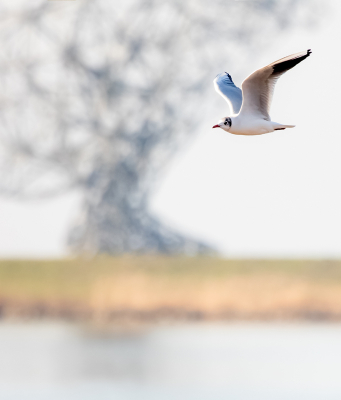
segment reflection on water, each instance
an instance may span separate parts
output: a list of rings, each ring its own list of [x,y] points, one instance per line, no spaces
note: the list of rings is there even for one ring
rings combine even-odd
[[[260,324],[242,323],[169,327],[159,327],[124,335],[94,333],[80,326],[57,323],[42,323],[20,324],[0,323],[0,400],[91,400],[144,400],[156,400],[250,399],[273,400],[318,399],[339,400],[341,396],[341,324]]]

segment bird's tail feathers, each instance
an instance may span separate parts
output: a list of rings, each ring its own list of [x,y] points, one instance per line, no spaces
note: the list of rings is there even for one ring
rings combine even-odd
[[[296,126],[294,125],[289,125],[281,124],[273,122],[273,129],[276,130],[283,130],[287,128],[293,128]]]

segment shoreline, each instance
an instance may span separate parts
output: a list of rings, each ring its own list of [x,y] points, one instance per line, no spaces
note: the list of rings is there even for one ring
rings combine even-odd
[[[120,325],[139,324],[180,323],[184,322],[188,323],[203,322],[226,322],[243,321],[248,322],[257,321],[261,322],[278,321],[282,321],[329,322],[341,322],[341,312],[336,312],[328,310],[314,309],[278,309],[271,311],[265,311],[241,312],[237,310],[230,309],[217,312],[208,312],[198,309],[188,309],[170,308],[162,307],[148,310],[130,309],[124,309],[108,310],[100,312],[96,310],[77,305],[65,304],[51,304],[40,302],[26,303],[21,303],[2,299],[0,302],[0,321],[17,320],[57,320],[73,322],[84,322],[92,324],[116,324]]]

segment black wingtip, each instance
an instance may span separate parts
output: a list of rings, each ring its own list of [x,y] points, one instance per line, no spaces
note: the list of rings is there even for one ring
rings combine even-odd
[[[285,61],[280,60],[276,63],[273,66],[273,75],[280,74],[281,74],[287,71],[292,68],[305,59],[312,53],[311,49],[308,49],[306,54],[304,55],[299,55],[303,53],[297,53],[297,55],[292,55],[293,58],[285,59],[284,58]]]
[[[229,73],[225,71],[225,73],[228,77],[233,84],[233,81],[231,75]]]

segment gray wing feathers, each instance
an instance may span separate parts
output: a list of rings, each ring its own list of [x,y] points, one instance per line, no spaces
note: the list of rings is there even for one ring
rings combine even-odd
[[[215,89],[227,102],[229,106],[230,110],[230,116],[234,114],[238,114],[241,108],[242,102],[242,93],[241,89],[236,86],[233,82],[231,77],[228,73],[224,72],[225,73],[218,74],[214,81],[213,81]]]
[[[243,103],[241,111],[241,114],[257,115],[262,118],[271,121],[269,114],[274,88],[278,78],[283,74],[305,59],[311,54],[311,49],[303,52],[291,55],[272,63],[267,66],[260,69],[251,74],[248,78],[245,79],[242,85],[243,97]]]

